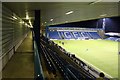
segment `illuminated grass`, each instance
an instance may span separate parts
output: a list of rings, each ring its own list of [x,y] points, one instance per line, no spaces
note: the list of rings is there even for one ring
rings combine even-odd
[[[119,77],[118,76],[118,42],[103,40],[54,40],[54,42],[58,44],[64,48],[69,52],[73,53],[79,58],[84,61],[88,64],[94,67],[94,68],[98,68],[101,72],[102,71],[107,74],[115,78]],[[59,43],[60,41],[66,43],[63,45],[60,43]]]

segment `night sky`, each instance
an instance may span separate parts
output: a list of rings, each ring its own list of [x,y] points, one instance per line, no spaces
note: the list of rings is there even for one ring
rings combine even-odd
[[[75,22],[63,24],[57,25],[51,25],[51,27],[74,27],[87,28],[102,28],[103,22],[103,18],[99,19],[97,19],[85,21]],[[120,17],[113,17],[109,18],[105,18],[105,32],[113,32],[120,33]]]

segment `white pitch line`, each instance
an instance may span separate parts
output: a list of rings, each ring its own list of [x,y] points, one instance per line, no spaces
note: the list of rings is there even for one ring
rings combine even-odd
[[[99,71],[104,73],[106,75],[111,78],[114,78],[108,74],[95,66],[92,64],[91,64],[87,61],[82,58],[80,58],[82,61],[88,64],[93,67]],[[78,55],[77,54],[77,56],[78,56]]]

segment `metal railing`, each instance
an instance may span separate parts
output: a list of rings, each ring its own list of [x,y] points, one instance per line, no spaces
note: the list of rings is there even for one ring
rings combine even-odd
[[[34,48],[34,76],[35,80],[44,80],[43,72],[41,63],[40,54],[38,51],[37,43],[36,42],[34,38],[34,36],[33,34],[33,38],[34,42],[33,40]]]

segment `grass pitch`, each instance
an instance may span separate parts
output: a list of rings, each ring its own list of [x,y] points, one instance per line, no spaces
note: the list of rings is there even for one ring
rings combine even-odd
[[[99,71],[104,72],[106,76],[107,76],[111,77],[110,76],[114,78],[118,78],[118,42],[105,40],[54,40],[54,42],[61,46],[69,52],[73,53],[74,55],[75,53],[75,56],[82,60],[89,65],[93,67]],[[61,44],[60,41],[65,43],[64,44],[64,45]]]

